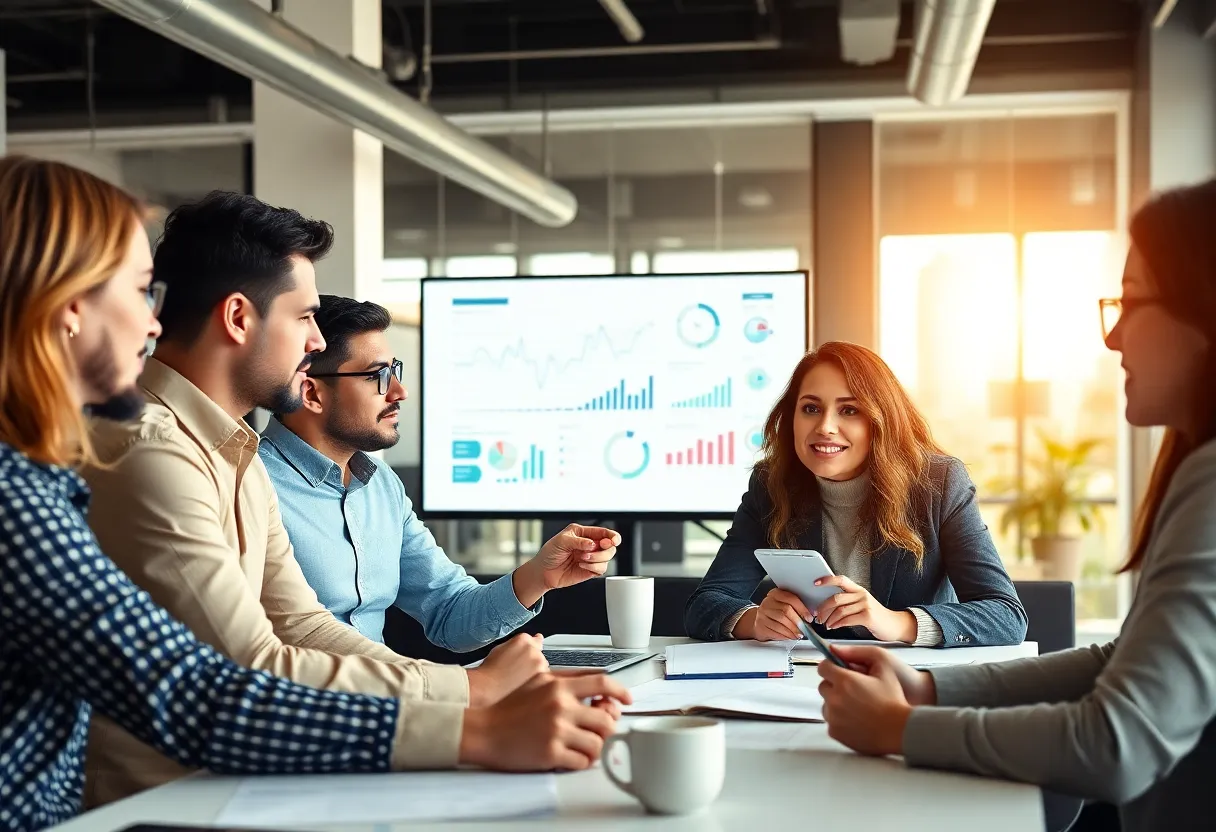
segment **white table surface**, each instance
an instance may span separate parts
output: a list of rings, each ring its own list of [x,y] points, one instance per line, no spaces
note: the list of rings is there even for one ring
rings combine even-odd
[[[985,832],[1040,832],[1044,823],[1040,791],[1037,787],[948,773],[908,769],[898,760],[859,757],[829,738],[822,725],[800,726],[801,747],[796,751],[727,749],[727,780],[720,798],[701,813],[669,819],[646,815],[635,800],[613,787],[600,768],[558,775],[559,811],[552,817],[457,823],[346,825],[313,827],[328,832],[398,832],[403,830],[489,828],[510,832],[546,828],[611,831],[634,829],[709,832],[755,829],[758,822],[772,829],[820,828],[946,832],[981,829]],[[213,823],[231,796],[240,779],[199,774],[86,814],[55,829],[65,832],[115,832],[128,824],[153,822],[202,825]],[[1037,645],[1030,643],[1012,647],[959,648],[949,651],[979,663],[1037,655]],[[661,663],[649,661],[614,674],[630,687],[661,676]],[[546,639],[546,646],[608,647],[607,636],[556,636]],[[797,667],[794,678],[812,687],[819,679],[814,667]],[[657,651],[688,639],[654,638],[650,647]]]

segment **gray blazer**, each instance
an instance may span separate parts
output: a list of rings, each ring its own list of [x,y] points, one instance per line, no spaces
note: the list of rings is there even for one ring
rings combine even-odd
[[[962,462],[951,457],[935,456],[930,465],[931,490],[919,525],[926,553],[919,569],[911,552],[886,545],[875,554],[871,567],[870,593],[887,608],[902,611],[914,606],[924,609],[942,628],[945,647],[1020,644],[1026,634],[1027,616],[984,523],[975,500],[975,488]],[[755,548],[768,548],[767,519],[773,507],[760,472],[755,472],[726,538],[705,577],[685,606],[685,628],[690,637],[708,640],[725,639],[724,623],[748,603],[767,574],[754,555]],[[823,551],[822,506],[817,500],[803,509],[804,527],[797,540],[797,548]],[[827,633],[836,638],[871,637],[861,628],[845,628]]]
[[[915,708],[905,730],[903,747],[909,765],[958,770],[1032,783],[1077,796],[1120,804],[1124,831],[1212,829],[1216,767],[1216,491],[1216,444],[1213,440],[1195,451],[1180,467],[1169,488],[1152,533],[1132,607],[1116,642],[1001,664],[934,669],[939,707]]]

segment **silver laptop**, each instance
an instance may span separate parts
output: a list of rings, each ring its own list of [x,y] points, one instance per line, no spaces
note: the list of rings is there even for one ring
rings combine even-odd
[[[654,657],[656,653],[649,651],[630,651],[605,649],[553,648],[544,648],[542,652],[548,661],[551,669],[560,670],[583,669],[597,669],[609,673],[619,670]]]

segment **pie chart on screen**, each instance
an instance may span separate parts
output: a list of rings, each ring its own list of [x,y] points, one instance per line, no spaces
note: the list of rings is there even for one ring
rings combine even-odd
[[[771,326],[767,319],[760,317],[753,317],[746,322],[744,329],[744,333],[747,340],[753,343],[761,343],[771,336],[772,332]]]
[[[509,443],[503,441],[499,441],[490,445],[488,453],[488,462],[495,469],[505,471],[513,468],[517,460],[517,449]]]

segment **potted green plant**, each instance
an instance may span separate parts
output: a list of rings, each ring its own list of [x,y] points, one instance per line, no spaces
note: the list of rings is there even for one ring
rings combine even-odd
[[[1013,499],[1000,518],[1000,530],[1003,535],[1017,522],[1030,538],[1032,555],[1040,567],[1043,580],[1077,581],[1081,575],[1083,538],[1074,531],[1088,532],[1102,521],[1097,505],[1088,499],[1086,491],[1090,476],[1093,472],[1092,454],[1105,443],[1098,439],[1083,439],[1071,444],[1053,439],[1040,430],[1038,434],[1042,447],[1041,453],[1027,460],[1030,470],[1023,488],[1019,490],[1017,481],[1007,477],[994,483],[993,491],[1012,495]]]

